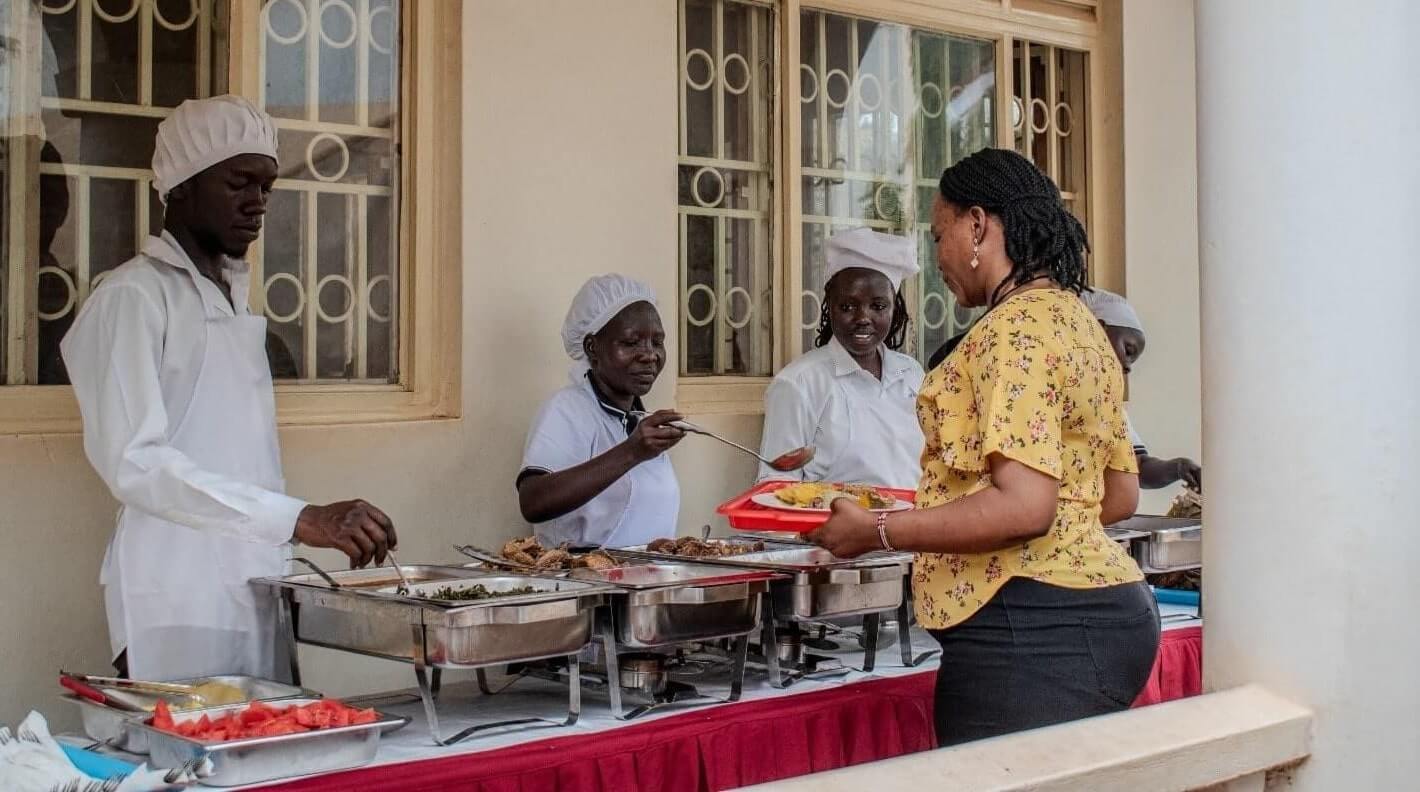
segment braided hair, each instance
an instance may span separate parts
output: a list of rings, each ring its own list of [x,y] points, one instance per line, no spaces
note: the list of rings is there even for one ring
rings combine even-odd
[[[900,351],[905,343],[910,320],[905,299],[900,290],[895,293],[893,314],[884,344],[893,351]],[[821,302],[820,320],[814,344],[816,348],[825,346],[833,336],[830,318],[830,301],[828,297],[838,273],[824,285],[824,298]]]
[[[976,152],[943,171],[938,189],[943,200],[962,208],[977,206],[999,217],[1002,222],[1006,253],[1012,264],[1011,274],[993,291],[989,304],[995,304],[1003,289],[1044,277],[1050,277],[1063,288],[1078,293],[1088,286],[1085,254],[1090,248],[1086,233],[1081,223],[1064,205],[1057,185],[1033,163],[1016,152],[1004,149],[988,148]]]

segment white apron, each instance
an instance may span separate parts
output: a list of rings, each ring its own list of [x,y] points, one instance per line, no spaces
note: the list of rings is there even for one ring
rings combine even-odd
[[[677,478],[667,452],[638,465],[622,477],[630,489],[624,509],[617,521],[605,535],[596,537],[596,544],[615,548],[647,544],[655,539],[675,537],[680,503],[680,495]],[[599,533],[602,526],[589,526],[590,532]]]
[[[109,547],[102,576],[112,645],[126,648],[129,672],[134,679],[164,680],[223,674],[246,674],[272,679],[288,665],[278,661],[275,596],[248,585],[250,578],[285,574],[291,545],[272,546],[207,533],[170,522],[130,507],[120,511],[117,531]],[[284,491],[275,421],[273,387],[265,351],[266,318],[248,315],[208,318],[202,367],[185,416],[171,416],[177,423],[169,442],[200,467],[279,492]]]

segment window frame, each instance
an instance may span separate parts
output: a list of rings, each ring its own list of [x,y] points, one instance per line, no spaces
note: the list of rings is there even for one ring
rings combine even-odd
[[[461,414],[462,174],[461,162],[462,38],[462,4],[437,0],[404,0],[401,6],[403,28],[400,203],[398,259],[401,301],[398,332],[398,381],[390,384],[332,383],[275,383],[278,425],[282,426],[344,425],[458,418]],[[83,429],[72,387],[58,385],[0,385],[0,434],[75,434]],[[250,97],[260,96],[261,5],[243,0],[221,0],[229,3],[228,58],[228,91]]]
[[[803,233],[797,210],[802,204],[801,169],[801,121],[797,109],[799,101],[800,15],[802,11],[826,12],[906,25],[922,30],[992,41],[995,47],[997,93],[1010,91],[1013,84],[1013,47],[1017,39],[1086,52],[1089,149],[1086,166],[1088,179],[1087,214],[1092,220],[1092,283],[1124,293],[1122,10],[1117,0],[800,0],[778,0],[774,113],[780,127],[769,131],[775,146],[773,217],[775,316],[773,368],[776,372],[802,352],[797,324],[799,289],[790,285],[802,282]],[[678,376],[676,395],[677,408],[685,413],[762,415],[764,393],[773,377]],[[1014,148],[1010,101],[997,101],[996,146]]]

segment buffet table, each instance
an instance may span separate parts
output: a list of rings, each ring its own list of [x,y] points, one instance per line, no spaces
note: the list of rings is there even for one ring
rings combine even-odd
[[[429,740],[418,701],[405,693],[367,701],[382,710],[411,717],[411,725],[383,739],[375,763],[357,770],[289,781],[260,788],[288,792],[458,789],[479,792],[550,790],[674,790],[727,789],[887,758],[932,747],[932,699],[935,663],[930,660],[915,668],[902,668],[895,645],[880,651],[878,666],[872,674],[853,671],[841,676],[804,680],[783,691],[765,684],[763,674],[752,672],[740,703],[672,706],[625,723],[608,716],[605,694],[587,690],[582,720],[572,727],[497,730],[451,747],[437,747]],[[1201,622],[1187,606],[1161,605],[1164,632],[1156,667],[1136,707],[1199,693],[1201,685]],[[441,701],[455,727],[535,711],[553,719],[565,705],[565,687],[528,677],[490,698],[479,698],[470,682],[446,685]],[[861,668],[862,654],[848,641],[834,656],[846,668]],[[701,693],[718,698],[729,690],[718,680],[708,677],[694,681]],[[916,632],[913,641],[918,652],[936,647],[930,636]]]

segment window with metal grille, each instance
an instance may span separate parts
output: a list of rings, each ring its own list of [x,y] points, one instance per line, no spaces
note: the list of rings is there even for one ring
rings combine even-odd
[[[938,274],[930,234],[930,214],[936,182],[943,168],[995,141],[995,42],[914,29],[908,26],[808,10],[800,15],[800,113],[802,201],[796,220],[802,224],[802,256],[798,281],[801,299],[799,349],[810,349],[821,319],[826,240],[841,230],[865,226],[892,234],[916,234],[922,274],[906,282],[903,289],[914,323],[907,350],[923,361],[942,343],[969,325],[973,314],[958,307]]]
[[[65,384],[58,343],[105,274],[135,254],[146,235],[161,231],[162,214],[149,169],[157,125],[178,103],[251,85],[279,126],[281,169],[262,238],[249,254],[253,267],[252,309],[269,318],[268,351],[275,376],[294,381],[391,383],[398,377],[400,48],[402,15],[399,0],[261,0],[259,58],[233,58],[228,46],[236,0],[11,0],[1,3],[0,97],[4,95],[3,214],[0,218],[0,384]]]
[[[1013,102],[1011,116],[1015,149],[1033,161],[1057,183],[1067,206],[1090,233],[1088,163],[1088,53],[1018,39],[1013,44]]]
[[[769,375],[772,370],[774,295],[772,286],[774,254],[772,239],[773,177],[772,142],[775,14],[764,5],[740,0],[680,0],[679,160],[680,363],[682,375]]]

